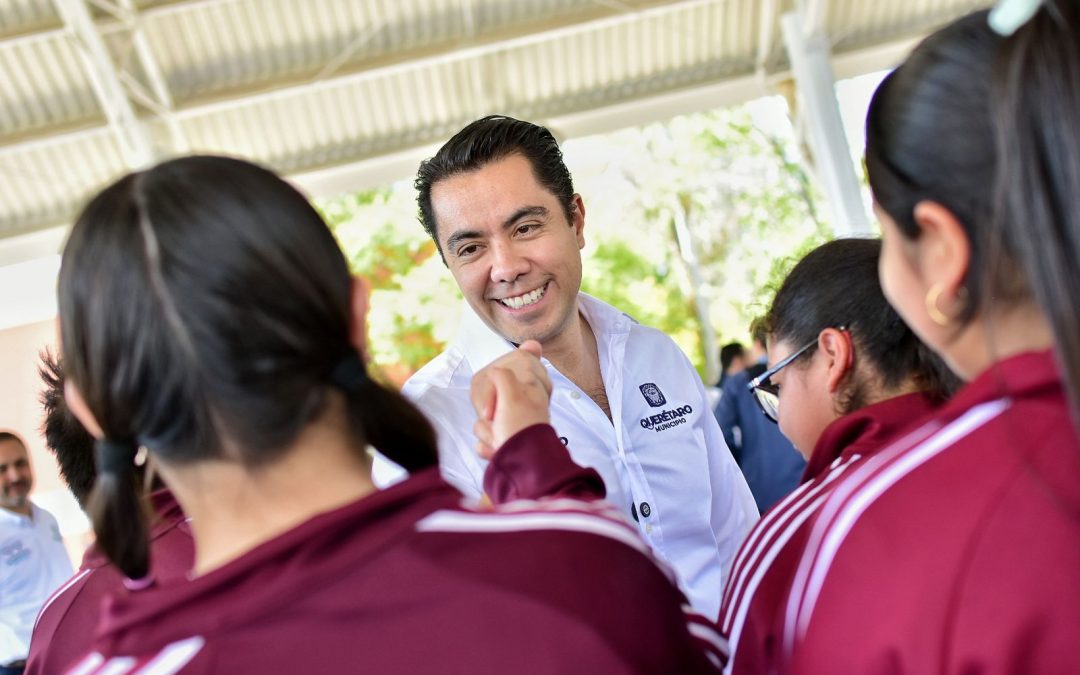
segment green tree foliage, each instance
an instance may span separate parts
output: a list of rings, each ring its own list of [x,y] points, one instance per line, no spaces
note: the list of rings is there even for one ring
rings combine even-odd
[[[662,124],[567,143],[567,157],[583,165],[571,167],[586,202],[593,242],[597,242],[593,257],[609,257],[603,242],[619,241],[628,251],[599,266],[591,257],[585,268],[585,288],[602,288],[624,310],[673,335],[706,378],[714,375],[706,372],[701,318],[695,311],[694,298],[701,297],[718,344],[746,337],[750,321],[763,312],[794,257],[831,237],[831,229],[819,219],[818,196],[797,157],[790,128],[773,123],[768,130],[753,122],[759,111],[744,107],[680,117]],[[690,229],[694,259],[688,262],[677,243],[675,223],[681,217]],[[649,278],[667,293],[618,293]],[[783,121],[781,99],[764,102],[782,113],[774,117]],[[613,277],[604,283],[593,278],[597,272]],[[655,271],[650,277],[641,267],[641,259]],[[620,148],[619,152],[604,151],[606,145]]]
[[[672,336],[706,377],[701,307],[719,343],[746,337],[750,320],[761,313],[794,260],[832,235],[816,207],[819,198],[800,162],[789,129],[780,124],[759,125],[760,110],[748,106],[675,118],[667,123],[568,141],[563,150],[586,208],[583,290]],[[461,305],[460,293],[416,217],[415,192],[407,181],[390,187],[344,195],[318,204],[346,252],[353,270],[371,280],[373,289],[369,322],[372,357],[385,379],[399,383],[442,350],[455,333]],[[771,106],[774,118],[783,120],[783,101],[775,99],[758,105]],[[690,233],[690,249],[675,234],[680,221]]]
[[[416,219],[412,185],[400,183],[390,187],[363,191],[321,201],[316,204],[341,244],[353,272],[367,279],[372,288],[368,321],[370,354],[376,375],[385,381],[400,385],[415,371],[444,349],[455,330],[461,295],[438,255],[435,246]]]

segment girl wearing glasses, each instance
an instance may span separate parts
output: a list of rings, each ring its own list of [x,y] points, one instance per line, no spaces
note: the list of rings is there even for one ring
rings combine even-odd
[[[770,369],[750,382],[762,410],[809,460],[802,485],[762,516],[736,556],[720,614],[720,630],[730,646],[730,670],[737,673],[769,672],[777,666],[777,615],[808,536],[807,518],[818,509],[840,476],[850,472],[905,427],[927,414],[946,397],[955,378],[926,348],[885,301],[878,279],[880,240],[840,239],[820,246],[800,261],[785,279],[763,321],[768,334]]]
[[[866,164],[885,241],[879,271],[886,296],[903,318],[968,384],[926,423],[845,476],[818,512],[785,609],[782,645],[788,673],[1064,673],[1077,671],[1076,643],[1080,632],[1080,389],[1080,126],[1080,4],[1073,0],[1001,3],[993,12],[972,14],[930,37],[880,85],[868,110]]]

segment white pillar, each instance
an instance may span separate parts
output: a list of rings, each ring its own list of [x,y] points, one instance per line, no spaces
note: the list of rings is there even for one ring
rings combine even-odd
[[[822,3],[814,3],[812,12],[806,18],[798,11],[785,14],[781,17],[781,28],[802,106],[802,120],[808,133],[817,175],[825,191],[830,219],[837,236],[861,236],[873,233],[863,202],[860,184],[856,176],[835,93],[833,76],[830,60],[830,45],[821,24],[824,12]]]

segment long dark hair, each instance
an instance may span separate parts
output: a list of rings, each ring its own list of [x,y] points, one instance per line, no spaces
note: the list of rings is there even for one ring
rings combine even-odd
[[[797,263],[782,283],[762,324],[773,341],[783,340],[797,348],[814,340],[823,329],[844,326],[849,332],[855,347],[855,368],[846,375],[842,388],[839,412],[846,414],[867,404],[868,387],[877,386],[884,390],[895,389],[911,379],[924,394],[938,400],[946,399],[957,388],[959,381],[936,355],[920,341],[885,299],[878,277],[878,264],[881,253],[881,241],[874,239],[838,239],[824,244],[813,250]],[[799,360],[809,359],[817,348],[812,346]]]
[[[1080,105],[1080,5],[1073,0],[1045,0],[1035,16],[1009,37],[1001,37],[987,26],[987,12],[977,12],[956,22],[925,40],[903,65],[882,82],[871,103],[866,124],[868,177],[876,200],[909,239],[920,235],[912,210],[920,200],[934,200],[957,216],[969,239],[973,257],[965,284],[969,301],[959,320],[967,322],[991,301],[1001,306],[1033,298],[1049,322],[1074,420],[1080,423],[1080,314],[1076,305],[1080,292],[1080,212],[1075,203],[1080,190],[1080,135],[1075,118]]]
[[[114,457],[117,448],[144,446],[165,463],[181,464],[219,458],[253,467],[274,461],[325,407],[335,365],[355,352],[350,342],[350,274],[344,257],[327,226],[300,193],[266,169],[233,158],[198,156],[175,160],[123,177],[91,200],[76,222],[64,251],[59,284],[61,331],[65,368],[109,441],[99,444],[99,476],[88,507],[101,547],[129,577],[143,577],[148,565],[145,523],[138,515],[134,480]],[[421,413],[401,396],[364,377],[346,390],[351,431],[358,452],[370,443],[410,472],[436,464],[434,431]]]

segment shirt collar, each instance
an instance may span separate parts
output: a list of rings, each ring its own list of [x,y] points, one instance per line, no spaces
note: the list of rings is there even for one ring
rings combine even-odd
[[[1061,378],[1051,350],[1023,353],[998,361],[964,387],[949,401],[934,411],[931,402],[918,394],[899,397],[858,410],[835,421],[826,429],[816,446],[804,475],[804,481],[818,475],[838,457],[854,454],[870,454],[882,448],[887,441],[933,412],[936,421],[946,423],[979,404],[1002,398],[1022,398],[1043,391],[1061,388]]]
[[[0,518],[5,518],[13,522],[21,523],[25,523],[29,522],[34,523],[39,522],[41,510],[37,505],[30,501],[31,514],[26,515],[4,508],[0,508]]]
[[[466,301],[458,333],[457,341],[474,372],[483,368],[499,357],[515,349],[513,344],[491,329],[473,310]],[[633,319],[609,305],[583,292],[578,293],[578,310],[588,322],[599,344],[602,344],[601,337],[623,333],[629,333]]]

